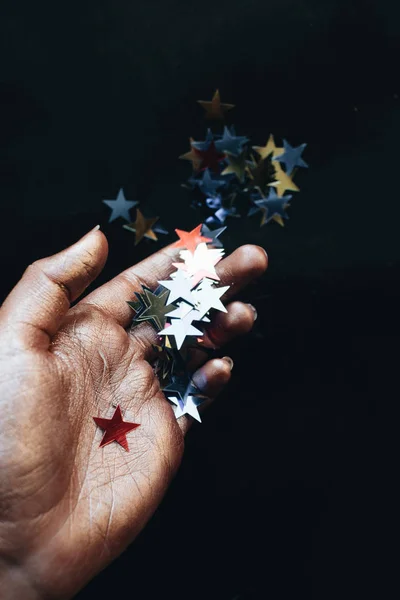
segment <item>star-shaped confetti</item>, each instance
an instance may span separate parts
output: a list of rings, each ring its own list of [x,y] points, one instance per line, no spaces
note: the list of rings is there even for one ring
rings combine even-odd
[[[212,177],[208,168],[204,172],[202,179],[194,180],[194,183],[197,185],[204,195],[211,197],[215,197],[218,189],[226,185],[226,180],[216,177]]]
[[[226,158],[228,162],[228,166],[223,170],[221,174],[222,176],[232,174],[236,175],[237,179],[242,183],[244,182],[245,178],[245,174],[248,168],[248,162],[246,159],[245,153],[242,153],[239,157],[229,152],[226,152]]]
[[[167,396],[172,395],[177,397],[183,402],[185,402],[189,395],[196,396],[203,396],[198,388],[194,384],[190,375],[186,371],[185,373],[173,377],[171,383],[166,387],[164,391]]]
[[[235,105],[229,104],[222,104],[219,91],[217,89],[211,101],[197,101],[206,111],[206,118],[212,120],[224,120],[224,113],[234,108]]]
[[[261,158],[257,161],[253,156],[248,166],[248,173],[251,179],[250,186],[259,189],[262,194],[266,192],[269,186],[273,185],[276,179],[276,172],[275,168],[276,164],[272,162],[272,155],[270,155],[265,158]]]
[[[149,321],[157,331],[164,329],[166,322],[166,315],[174,308],[175,308],[173,304],[168,304],[168,298],[170,294],[167,289],[162,290],[159,294],[153,293],[148,287],[143,287],[143,293],[137,293],[136,295],[142,304],[142,308],[134,318],[132,322],[136,323]],[[136,303],[127,302],[136,311]]]
[[[249,214],[253,214],[261,209],[262,213],[261,227],[272,220],[274,220],[282,226],[284,226],[283,219],[288,219],[286,212],[286,210],[292,197],[291,195],[286,195],[280,198],[276,193],[274,189],[271,189],[268,198],[261,198],[253,202],[257,206],[251,210]]]
[[[139,209],[137,209],[136,221],[129,224],[122,226],[126,229],[135,233],[135,247],[144,237],[155,241],[159,240],[156,235],[152,228],[157,221],[158,221],[159,217],[149,218],[145,218]]]
[[[193,148],[197,150],[202,152],[206,151],[214,140],[214,136],[210,128],[209,130],[208,128],[206,138],[204,141],[195,141],[193,140],[191,144]]]
[[[297,192],[300,191],[298,187],[294,182],[292,178],[282,169],[279,162],[275,161],[274,164],[276,180],[275,182],[271,183],[271,186],[275,187],[277,191],[279,197],[282,197],[286,191],[293,191]]]
[[[180,256],[185,261],[182,263],[173,263],[176,268],[183,270],[191,277],[192,288],[193,287],[198,284],[200,280],[206,277],[215,280],[220,280],[215,270],[215,266],[222,258],[224,253],[223,250],[217,249],[211,249],[207,247],[206,243],[200,243],[193,254],[185,250],[180,252]]]
[[[212,241],[211,238],[203,237],[201,231],[202,225],[200,224],[194,229],[190,232],[185,231],[177,229],[175,230],[179,238],[179,241],[175,243],[175,247],[183,247],[190,251],[190,252],[194,253],[199,243]]]
[[[194,151],[198,156],[201,161],[201,170],[210,169],[215,173],[219,173],[220,168],[220,164],[224,159],[224,154],[217,151],[216,147],[214,142],[211,142],[207,148],[203,150],[198,150],[194,147]]]
[[[184,341],[187,336],[202,336],[203,332],[192,325],[193,321],[197,321],[200,320],[200,316],[197,310],[192,310],[184,316],[180,318],[172,319],[172,323],[166,328],[159,332],[160,336],[174,337],[178,349],[181,347]]]
[[[115,200],[103,200],[103,203],[113,210],[112,211],[109,220],[110,223],[119,217],[121,217],[129,222],[131,218],[129,213],[130,209],[137,205],[139,203],[136,201],[127,201],[125,197],[123,189],[121,188]]]
[[[284,164],[288,175],[291,175],[296,167],[308,168],[308,165],[301,156],[307,145],[304,143],[297,147],[293,147],[284,139],[284,153],[275,157],[274,160],[278,161]]]
[[[202,163],[202,159],[198,152],[194,149],[192,145],[194,141],[192,137],[190,140],[191,147],[190,151],[184,154],[179,157],[180,159],[190,161],[192,164],[193,171],[197,172],[198,171],[200,170]]]
[[[235,136],[233,127],[230,129],[225,126],[223,135],[221,139],[215,142],[215,146],[217,150],[222,153],[229,153],[235,156],[240,155],[243,149],[244,144],[245,144],[250,140],[244,136]]]
[[[275,146],[274,136],[271,134],[267,143],[264,147],[257,146],[253,146],[253,149],[260,155],[263,160],[272,154],[274,158],[282,154],[284,148]]]
[[[100,447],[105,446],[115,441],[123,447],[127,451],[129,451],[128,443],[126,438],[126,434],[140,426],[139,424],[123,421],[121,410],[119,405],[118,405],[112,418],[108,419],[97,417],[93,417],[96,424],[105,431],[104,435],[100,444]]]
[[[159,281],[159,283],[170,291],[169,303],[173,303],[177,300],[181,299],[193,305],[195,302],[191,291],[193,286],[189,276],[182,270],[175,273],[172,279]]]
[[[240,217],[235,206],[233,204],[237,195],[235,192],[230,198],[230,207],[222,207],[217,210],[214,215],[207,218],[205,223],[214,224],[224,224],[228,216],[229,217],[236,217],[236,218]]]
[[[202,228],[202,235],[206,236],[206,237],[210,238],[210,242],[208,242],[208,245],[212,246],[215,248],[223,248],[223,246],[222,242],[218,239],[219,237],[227,228],[226,226],[216,229],[212,230],[208,227],[206,223],[203,223]]]
[[[177,318],[181,319],[187,316],[194,308],[191,304],[181,301],[175,309],[168,313],[167,316],[171,318]]]
[[[205,399],[200,397],[189,395],[184,402],[180,399],[170,395],[169,399],[174,405],[174,411],[176,420],[185,415],[189,415],[199,422],[201,422],[200,413],[199,415],[198,408],[199,406],[204,403]]]
[[[226,292],[230,286],[216,287],[213,281],[206,278],[202,280],[193,292],[196,303],[194,308],[201,314],[201,319],[212,309],[213,309],[227,313],[227,310],[220,299]]]

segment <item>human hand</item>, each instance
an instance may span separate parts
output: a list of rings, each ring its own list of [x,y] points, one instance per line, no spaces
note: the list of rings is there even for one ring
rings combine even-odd
[[[173,271],[172,262],[177,259],[178,250],[172,246],[163,249],[91,293],[72,308],[70,306],[96,278],[105,264],[109,247],[105,237],[99,230],[93,230],[74,245],[54,256],[37,261],[29,267],[0,310],[0,470],[0,585],[5,599],[69,598],[126,548],[147,522],[160,502],[181,461],[185,435],[191,423],[191,417],[176,418],[160,387],[149,362],[157,336],[151,326],[144,323],[127,333],[133,314],[127,303],[144,284],[153,289]],[[222,285],[232,285],[224,298],[228,298],[266,270],[267,258],[263,248],[244,245],[216,266]],[[227,306],[228,311],[214,317],[205,336],[205,343],[220,347],[230,339],[251,329],[256,315],[250,305],[234,302]],[[142,425],[129,435],[130,453],[115,443],[98,449],[103,432],[95,425],[92,416],[111,418],[117,403],[121,406],[124,419]],[[193,378],[202,392],[212,399],[230,379],[231,370],[230,359],[213,359],[198,368]]]

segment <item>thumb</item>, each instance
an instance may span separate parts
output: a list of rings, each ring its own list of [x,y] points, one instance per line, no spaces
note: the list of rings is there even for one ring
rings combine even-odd
[[[8,296],[0,310],[0,328],[11,333],[15,342],[26,348],[32,348],[47,349],[53,336],[57,331],[71,303],[79,297],[90,283],[95,280],[101,271],[106,261],[108,252],[108,242],[98,226],[73,245],[52,256],[38,260],[27,268],[21,279]]]

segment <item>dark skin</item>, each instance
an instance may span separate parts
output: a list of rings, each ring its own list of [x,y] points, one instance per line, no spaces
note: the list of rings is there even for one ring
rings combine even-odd
[[[108,251],[107,239],[95,229],[74,245],[54,256],[39,260],[28,268],[0,309],[0,589],[5,600],[69,599],[129,545],[145,525],[159,504],[180,464],[184,447],[184,437],[191,424],[191,417],[176,419],[170,404],[166,401],[150,364],[156,335],[152,327],[145,323],[128,332],[133,313],[126,302],[144,285],[154,289],[158,280],[168,279],[179,251],[171,245],[124,272],[87,296],[71,309],[71,305],[96,278],[105,264]],[[204,343],[220,347],[235,336],[250,331],[255,319],[253,307],[239,302],[229,303],[229,298],[249,282],[263,274],[268,265],[264,249],[254,246],[243,246],[217,265],[221,285],[232,285],[224,298],[229,312],[214,317]],[[93,422],[92,416],[110,417],[119,403],[125,420],[141,424],[128,435],[129,454],[115,442],[99,450],[102,432]],[[199,364],[193,380],[211,400],[230,381],[232,362],[226,357]]]

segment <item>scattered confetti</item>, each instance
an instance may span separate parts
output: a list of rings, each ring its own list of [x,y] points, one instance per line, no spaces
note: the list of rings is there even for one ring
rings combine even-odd
[[[216,228],[229,222],[229,218],[250,216],[259,210],[262,214],[260,227],[273,221],[283,226],[288,217],[286,211],[289,206],[290,192],[299,192],[299,187],[294,180],[298,167],[309,167],[302,156],[307,144],[293,146],[284,138],[282,146],[277,144],[273,135],[269,135],[265,145],[250,145],[250,139],[245,135],[238,135],[234,126],[224,125],[222,132],[209,126],[204,140],[195,141],[190,137],[191,151],[180,157],[192,161],[193,171],[185,187],[193,192],[195,196],[192,206],[203,211],[205,224]],[[215,120],[223,120],[227,111],[234,105],[223,105],[217,89],[212,100],[200,103],[206,111],[206,116]],[[265,199],[269,199],[268,210],[262,203]],[[204,197],[199,199],[198,190]]]

